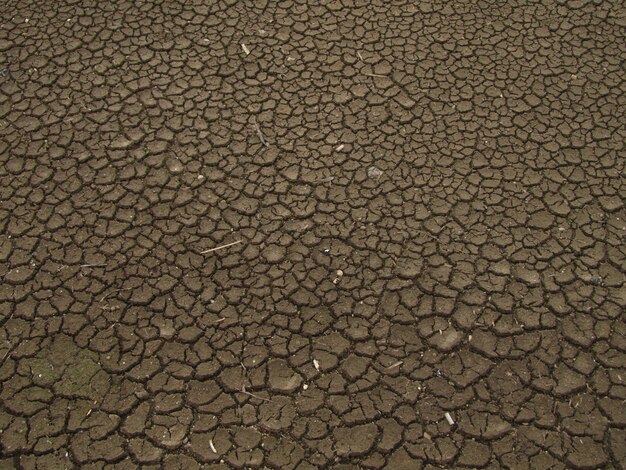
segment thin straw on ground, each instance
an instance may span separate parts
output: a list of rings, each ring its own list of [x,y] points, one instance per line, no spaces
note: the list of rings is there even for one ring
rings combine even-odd
[[[204,254],[208,253],[222,249],[235,245],[236,245],[242,242],[242,240],[239,240],[234,242],[216,247],[211,249],[205,250],[200,252],[200,254]]]
[[[258,137],[261,142],[265,147],[269,147],[269,145],[267,142],[255,117],[253,115],[253,123]]]

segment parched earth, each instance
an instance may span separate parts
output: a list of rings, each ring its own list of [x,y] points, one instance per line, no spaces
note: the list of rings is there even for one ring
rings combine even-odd
[[[626,258],[625,109],[626,9],[618,0],[282,1],[56,1],[0,0],[0,468],[30,469],[373,468],[616,469],[626,466]]]

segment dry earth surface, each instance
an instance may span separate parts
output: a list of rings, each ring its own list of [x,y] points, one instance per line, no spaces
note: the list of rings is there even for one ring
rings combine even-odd
[[[614,469],[626,465],[625,184],[624,180],[626,12],[621,2],[573,0],[413,1],[68,1],[0,1],[0,468],[40,469],[367,468]]]

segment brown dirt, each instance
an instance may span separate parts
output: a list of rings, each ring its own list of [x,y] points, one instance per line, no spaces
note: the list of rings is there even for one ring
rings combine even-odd
[[[571,0],[441,1],[124,1],[0,1],[0,468],[46,469],[355,468],[488,468],[495,469],[622,468],[626,463],[626,326],[624,322],[626,241],[624,28],[626,13],[618,1]]]

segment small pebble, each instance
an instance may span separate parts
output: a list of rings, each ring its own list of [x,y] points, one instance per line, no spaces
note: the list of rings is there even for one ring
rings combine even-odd
[[[383,175],[383,171],[374,166],[368,168],[367,173],[368,177],[370,178],[377,179],[381,176]]]
[[[167,160],[167,166],[169,170],[172,174],[178,174],[182,173],[183,169],[183,166],[179,159],[175,158],[174,158]]]

